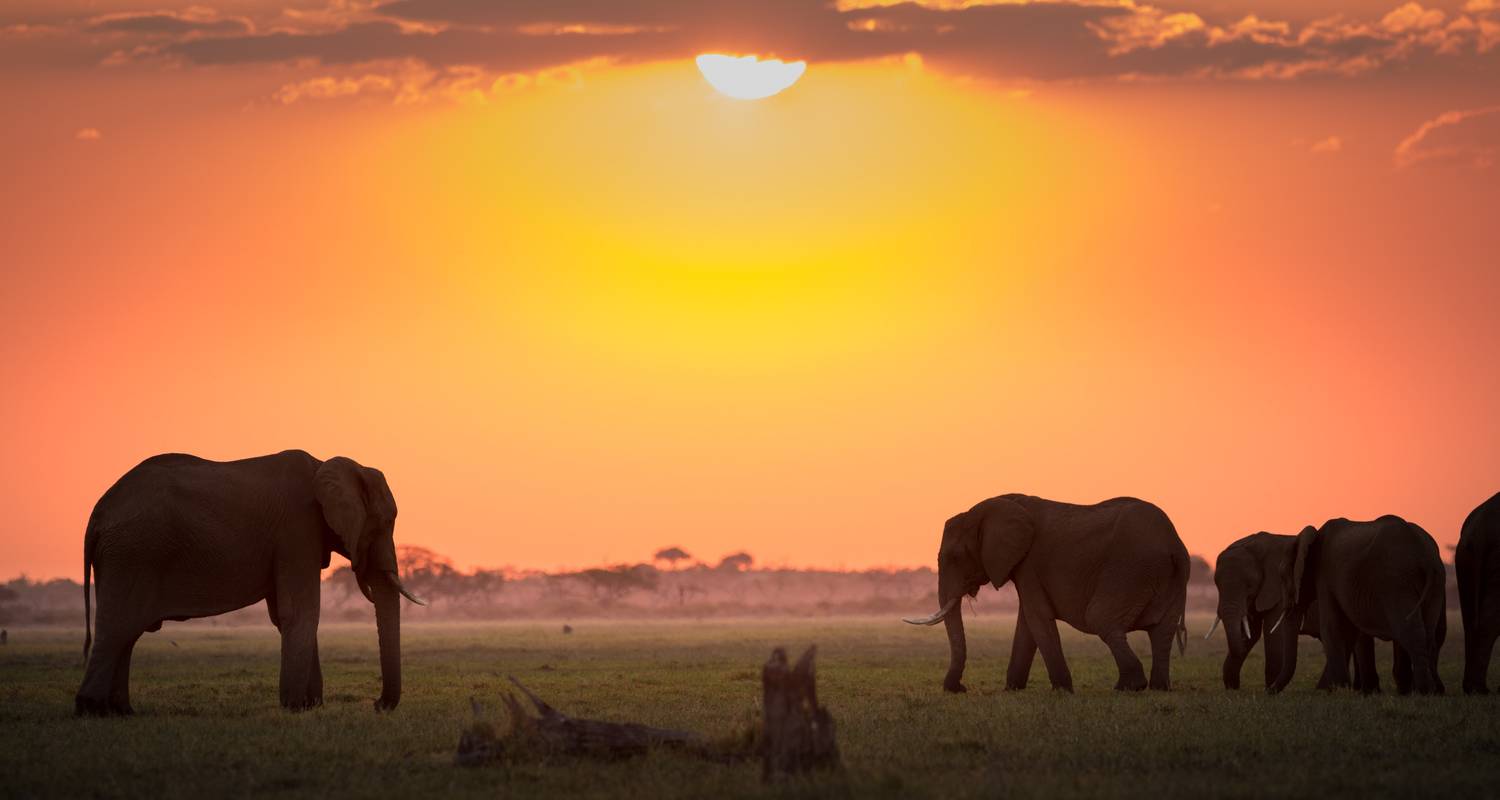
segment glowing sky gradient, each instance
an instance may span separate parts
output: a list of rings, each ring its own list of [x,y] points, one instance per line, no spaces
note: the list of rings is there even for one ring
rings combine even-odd
[[[319,3],[16,0],[0,6],[0,267],[0,493],[0,575],[80,576],[83,525],[98,494],[138,460],[165,450],[228,459],[296,447],[380,466],[401,502],[400,536],[474,566],[558,567],[641,559],[673,543],[708,561],[744,548],[764,563],[845,567],[931,564],[943,519],[985,497],[1014,490],[1080,502],[1133,493],[1162,505],[1193,552],[1208,554],[1257,529],[1290,533],[1333,516],[1405,515],[1448,544],[1471,507],[1500,489],[1500,225],[1500,4],[1487,0],[1378,6],[1346,0],[947,3],[411,0]],[[782,94],[749,104],[714,93],[692,61],[710,51],[809,62],[805,76]]]

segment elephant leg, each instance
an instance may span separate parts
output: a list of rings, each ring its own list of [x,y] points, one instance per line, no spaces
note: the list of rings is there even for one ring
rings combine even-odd
[[[1393,643],[1393,674],[1398,694],[1403,696],[1411,693],[1413,686],[1413,673],[1411,661],[1409,656],[1398,643]]]
[[[319,620],[319,573],[317,569],[288,571],[295,574],[277,576],[277,610],[280,623],[281,643],[280,701],[283,707],[293,710],[305,710],[322,704],[321,674],[317,646],[317,632]]]
[[[1399,621],[1393,630],[1394,644],[1401,656],[1409,661],[1409,686],[1408,691],[1414,690],[1420,694],[1433,694],[1437,692],[1437,687],[1434,677],[1436,672],[1428,637],[1421,619],[1413,615]],[[1401,688],[1401,682],[1398,677],[1398,693]]]
[[[1375,664],[1374,647],[1374,637],[1361,634],[1356,640],[1354,651],[1355,686],[1362,694],[1374,694],[1380,692],[1379,679]]]
[[[1279,630],[1277,634],[1268,634],[1265,638],[1264,657],[1264,679],[1266,688],[1270,689],[1275,686],[1284,666],[1285,650],[1284,638]]]
[[[109,705],[111,713],[125,715],[133,714],[129,696],[129,677],[131,660],[134,647],[142,634],[138,633],[124,642],[117,659],[114,673],[112,677]]]
[[[1119,678],[1114,688],[1118,690],[1139,691],[1147,687],[1147,679],[1140,661],[1129,646],[1125,632],[1119,628],[1102,634],[1100,637],[1109,648],[1115,659],[1119,673]]]
[[[1055,619],[1041,614],[1033,612],[1025,618],[1037,648],[1041,652],[1053,689],[1073,692],[1073,687],[1070,671],[1062,652]]]
[[[123,637],[108,629],[100,626],[97,631],[85,670],[85,677],[75,698],[75,712],[80,715],[104,716],[114,712],[110,703],[115,683],[115,675],[128,638]]]
[[[1463,683],[1464,692],[1470,694],[1488,694],[1487,675],[1496,641],[1500,636],[1500,613],[1492,619],[1481,619],[1478,625],[1473,626],[1471,639],[1465,641],[1465,665]]]
[[[1009,691],[1025,689],[1037,649],[1037,643],[1024,619],[1024,611],[1018,616],[1012,643],[1012,650],[1007,672],[1005,689]]]
[[[1152,665],[1149,684],[1149,689],[1166,691],[1171,689],[1170,673],[1171,654],[1177,627],[1176,619],[1169,623],[1164,621],[1148,631],[1152,653]]]
[[[1319,612],[1320,616],[1320,636],[1325,654],[1325,672],[1318,686],[1325,689],[1346,688],[1350,686],[1349,665],[1352,647],[1356,632],[1335,604],[1326,598],[1320,598]]]

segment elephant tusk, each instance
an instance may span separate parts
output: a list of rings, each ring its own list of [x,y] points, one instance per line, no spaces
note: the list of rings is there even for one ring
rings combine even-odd
[[[1267,635],[1274,634],[1281,624],[1285,617],[1285,609],[1270,629]]]
[[[942,609],[930,616],[925,618],[901,618],[904,622],[915,625],[922,625],[927,626],[934,625],[944,619],[958,604],[962,596],[961,595],[950,600]]]
[[[1247,618],[1242,618],[1242,623],[1244,634],[1247,639],[1254,638]]]
[[[370,603],[376,602],[368,584],[356,575],[356,583],[362,593]]]
[[[393,571],[388,571],[387,574],[391,582],[401,595],[411,602],[417,605],[426,606],[426,602],[413,594],[402,584],[397,573]]]
[[[1204,638],[1205,640],[1209,639],[1219,626],[1220,622],[1220,617],[1216,616],[1216,617],[1209,631],[1205,634]]]

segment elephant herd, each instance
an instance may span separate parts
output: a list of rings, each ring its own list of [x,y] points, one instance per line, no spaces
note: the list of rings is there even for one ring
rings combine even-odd
[[[317,643],[322,570],[335,552],[349,560],[358,586],[375,608],[383,689],[375,708],[395,709],[401,694],[399,597],[420,603],[400,581],[394,538],[397,504],[382,472],[341,456],[322,461],[300,450],[224,463],[175,453],[149,458],[125,474],[96,502],[84,537],[85,675],[74,702],[78,714],[130,714],[129,671],[133,647],[144,632],[159,630],[163,622],[222,614],[263,600],[281,637],[280,702],[289,709],[321,705],[323,688]],[[1014,582],[1020,605],[1005,688],[1023,689],[1038,651],[1054,688],[1072,691],[1072,677],[1060,645],[1057,621],[1101,638],[1117,661],[1119,690],[1170,689],[1171,649],[1184,650],[1189,556],[1169,517],[1154,504],[1128,497],[1079,506],[1014,493],[989,499],[946,521],[938,556],[938,612],[910,623],[946,626],[951,658],[943,689],[960,693],[967,652],[960,600],[984,586]],[[1351,686],[1367,691],[1377,690],[1373,639],[1393,641],[1398,691],[1442,692],[1435,664],[1445,636],[1445,573],[1434,540],[1418,526],[1390,515],[1367,523],[1337,519],[1290,537],[1260,532],[1231,544],[1218,559],[1219,614],[1231,647],[1222,672],[1226,688],[1237,688],[1245,655],[1261,637],[1266,640],[1266,686],[1278,692],[1293,678],[1299,634],[1320,638],[1327,658],[1319,687]],[[1455,552],[1466,646],[1464,691],[1484,693],[1490,652],[1500,631],[1500,494],[1470,514]],[[1128,631],[1146,631],[1152,647],[1149,675],[1126,642]],[[98,615],[91,630],[91,575],[97,587]]]
[[[1120,676],[1115,689],[1169,688],[1170,647],[1174,633],[1183,649],[1188,556],[1169,518],[1152,503],[1123,497],[1084,507],[1021,495],[991,497],[947,522],[938,554],[938,611],[927,618],[904,620],[919,625],[946,624],[951,662],[942,687],[960,693],[967,648],[960,601],[987,582],[998,588],[1013,581],[1020,605],[1005,688],[1024,689],[1035,651],[1040,650],[1054,689],[1072,690],[1072,681],[1058,642],[1057,619],[1101,638],[1114,655]],[[1446,636],[1446,573],[1435,540],[1419,526],[1389,514],[1372,521],[1331,520],[1293,536],[1260,532],[1236,541],[1219,555],[1213,576],[1220,596],[1212,633],[1222,621],[1230,648],[1222,669],[1225,688],[1238,689],[1242,664],[1257,641],[1265,639],[1265,686],[1272,693],[1285,689],[1295,673],[1299,634],[1319,639],[1326,657],[1318,688],[1352,687],[1367,693],[1380,691],[1374,659],[1374,639],[1393,642],[1393,671],[1398,693],[1443,693],[1437,658]],[[1464,692],[1487,694],[1486,673],[1500,626],[1500,497],[1499,493],[1475,509],[1464,522],[1455,555],[1465,646]],[[1126,631],[1147,630],[1152,646],[1152,670],[1149,683],[1124,639]]]

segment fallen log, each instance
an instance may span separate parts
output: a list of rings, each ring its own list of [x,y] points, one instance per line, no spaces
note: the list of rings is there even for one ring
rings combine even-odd
[[[509,731],[503,737],[487,722],[482,719],[483,709],[476,701],[470,700],[478,720],[461,734],[455,761],[461,765],[476,765],[500,758],[509,750],[537,752],[544,754],[584,755],[613,759],[643,754],[652,747],[677,747],[702,748],[706,743],[702,736],[690,731],[651,727],[636,723],[622,723],[572,718],[552,707],[512,676],[510,680],[535,707],[538,716],[532,716],[512,693],[502,696],[509,718]]]
[[[793,667],[789,667],[785,651],[778,647],[763,668],[763,731],[760,744],[763,761],[763,780],[770,781],[818,770],[837,769],[840,765],[834,723],[828,712],[817,703],[814,663],[816,646],[811,646]]]

